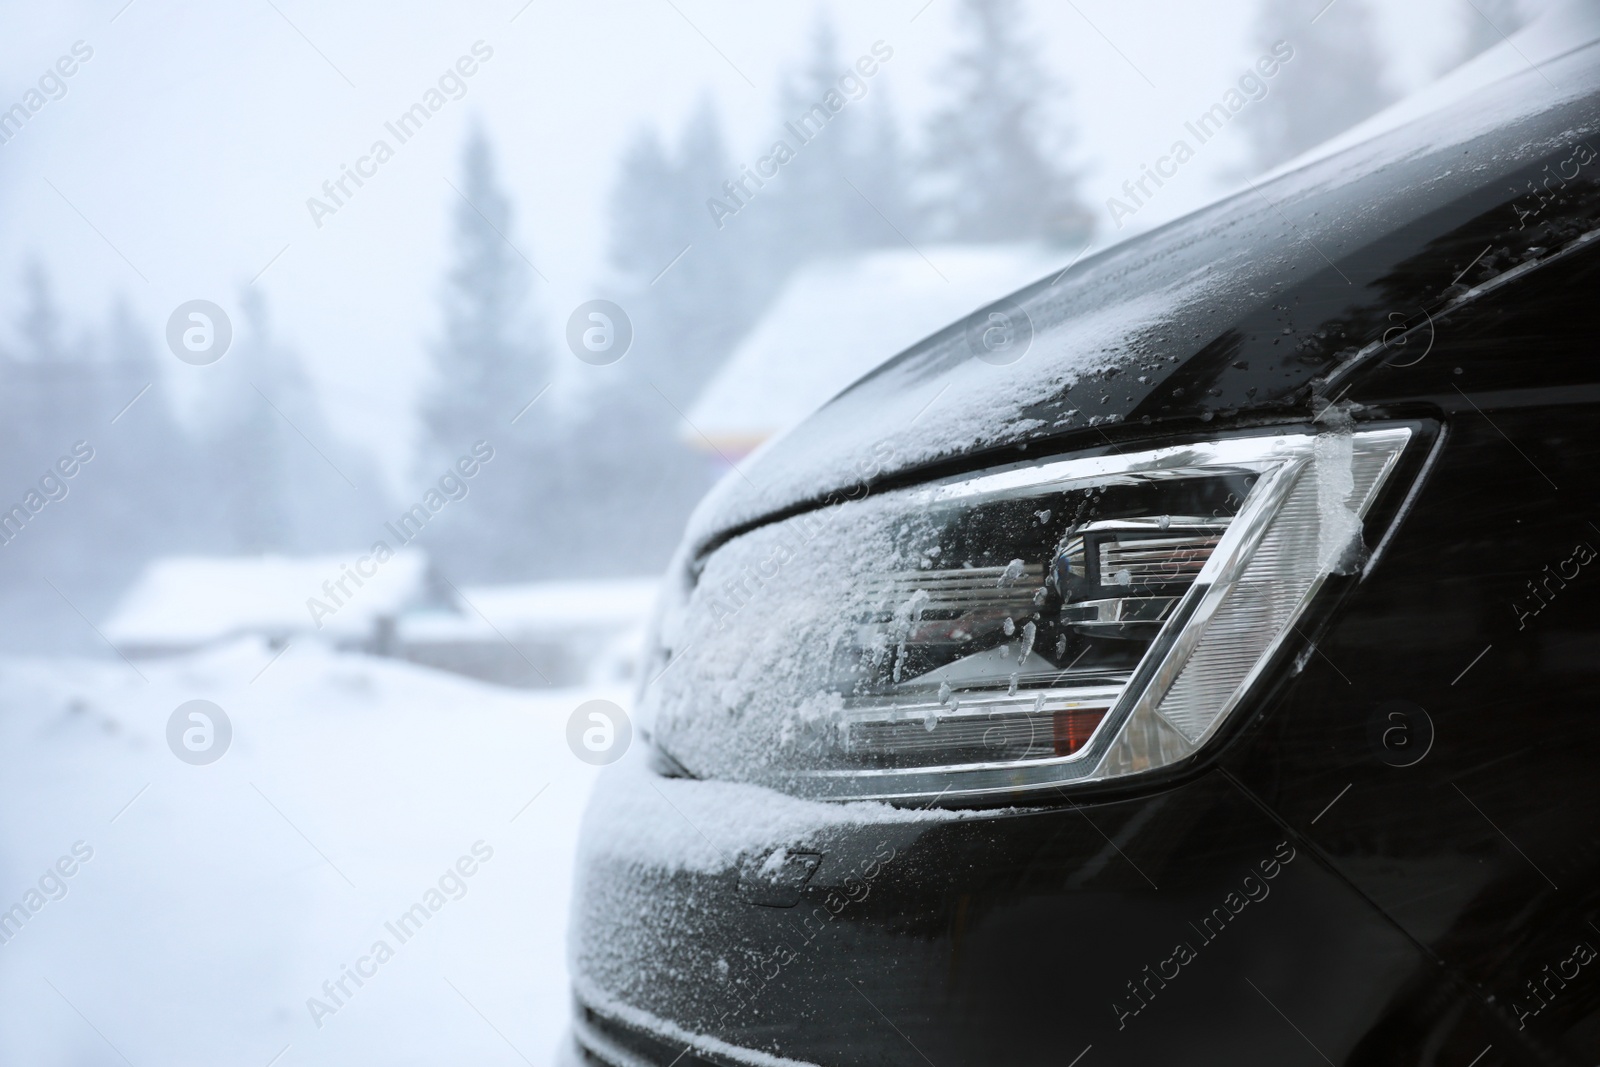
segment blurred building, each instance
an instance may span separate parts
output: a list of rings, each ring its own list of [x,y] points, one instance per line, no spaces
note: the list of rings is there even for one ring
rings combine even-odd
[[[861,376],[895,354],[971,312],[1067,265],[1060,250],[1024,243],[1019,245],[931,245],[920,249],[877,251],[817,261],[797,270],[700,395],[689,414],[686,439],[721,462],[739,460],[764,441],[790,428]]]
[[[413,662],[490,682],[524,689],[628,681],[636,675],[644,628],[657,594],[657,578],[546,582],[462,588],[455,606],[409,613],[399,620],[395,653]]]
[[[320,555],[300,557],[269,555],[241,557],[166,557],[150,562],[116,607],[102,629],[111,643],[128,656],[176,655],[244,637],[258,637],[278,648],[299,636],[311,636],[339,647],[386,653],[392,651],[397,620],[405,613],[450,604],[450,591],[421,551],[405,548],[381,562],[362,554]]]
[[[636,673],[644,628],[656,595],[657,579],[612,579],[456,587],[420,551],[407,548],[381,563],[365,555],[165,558],[149,564],[102,627],[109,641],[130,658],[180,655],[242,638],[257,638],[277,649],[301,639],[320,641],[342,650],[394,657],[498,685],[538,688],[627,680]]]

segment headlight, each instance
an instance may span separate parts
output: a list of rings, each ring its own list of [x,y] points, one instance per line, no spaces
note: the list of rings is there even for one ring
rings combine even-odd
[[[710,553],[686,602],[664,620],[665,671],[647,691],[657,746],[695,775],[759,782],[811,797],[903,799],[994,795],[1123,776],[1172,765],[1194,753],[1216,733],[1328,574],[1350,567],[1360,546],[1360,522],[1412,434],[1404,428],[1244,438],[1122,455],[1049,461],[838,504],[751,530]]]

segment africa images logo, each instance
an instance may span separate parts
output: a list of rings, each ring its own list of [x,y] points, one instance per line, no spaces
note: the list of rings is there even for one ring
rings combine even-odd
[[[596,698],[579,705],[569,716],[566,733],[569,749],[583,762],[598,766],[612,763],[624,756],[633,738],[631,723],[625,711],[614,702]]]
[[[578,306],[569,317],[566,329],[566,338],[569,348],[578,359],[591,365],[604,366],[617,362],[628,352],[633,339],[632,322],[620,306],[608,300],[597,299],[588,301]]]
[[[225,754],[231,744],[232,734],[231,720],[223,709],[213,702],[196,698],[179,705],[169,716],[166,729],[166,737],[169,749],[183,762],[196,766],[208,765],[217,761]]]
[[[232,338],[231,321],[223,309],[213,302],[201,298],[182,303],[172,312],[166,325],[165,336],[169,348],[178,359],[191,365],[202,366],[214,363],[221,359],[230,346]]]

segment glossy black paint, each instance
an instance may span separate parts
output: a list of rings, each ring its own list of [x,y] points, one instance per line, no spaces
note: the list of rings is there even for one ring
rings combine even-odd
[[[1358,246],[1326,250],[1333,262],[1217,328],[1146,390],[1117,393],[1125,418],[1091,436],[1073,428],[1029,444],[1032,455],[1305,423],[1320,400],[1353,399],[1363,421],[1414,420],[1423,432],[1367,524],[1367,545],[1382,547],[1363,573],[1330,582],[1287,649],[1202,760],[1173,774],[1025,811],[995,810],[955,823],[827,832],[805,843],[822,857],[791,908],[752,903],[737,862],[716,876],[594,861],[579,873],[579,893],[622,884],[651,893],[660,906],[574,924],[577,961],[623,931],[634,975],[614,996],[684,1031],[783,1059],[822,1064],[1476,1064],[1587,1064],[1600,1058],[1600,435],[1600,245],[1580,236],[1600,226],[1600,183],[1571,180],[1530,219],[1525,182],[1572,155],[1571,142],[1556,138],[1501,179],[1448,200]],[[650,1034],[579,1006],[576,1030],[615,1063],[733,1063],[743,1057]],[[1421,180],[1405,168],[1369,175],[1295,211],[1350,209],[1366,183]],[[903,481],[1018,457],[1011,446],[905,473]],[[1600,123],[1600,103],[1595,96],[1562,110],[1567,124]],[[1485,293],[1460,303],[1465,285],[1496,279]]]

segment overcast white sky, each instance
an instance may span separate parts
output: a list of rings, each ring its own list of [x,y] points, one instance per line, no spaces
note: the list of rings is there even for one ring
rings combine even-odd
[[[237,310],[239,289],[258,275],[280,330],[303,354],[338,432],[376,448],[392,474],[403,472],[426,338],[432,333],[459,150],[468,122],[482,120],[493,137],[518,210],[513,238],[547,278],[534,291],[552,342],[572,306],[604,291],[605,208],[620,145],[644,122],[675,131],[702,94],[712,95],[728,125],[735,154],[748,160],[765,144],[780,76],[804,56],[818,11],[831,10],[847,60],[885,39],[896,51],[872,91],[887,89],[908,119],[921,115],[940,99],[933,73],[954,42],[953,0],[755,3],[744,0],[542,0],[312,3],[308,0],[245,0],[227,5],[169,0],[64,0],[46,5],[3,0],[0,17],[0,109],[9,105],[79,39],[94,49],[60,99],[49,102],[0,153],[0,335],[16,320],[18,265],[31,253],[44,259],[75,318],[100,318],[112,297],[125,294],[156,339],[175,305],[201,296]],[[1086,197],[1100,210],[1119,184],[1170,145],[1184,119],[1215,100],[1259,50],[1251,36],[1256,0],[1040,3],[1028,5],[1034,31],[1067,95],[1062,113],[1075,124]],[[493,50],[460,100],[451,102],[319,230],[305,202],[385,133],[383,129],[480,38]],[[1411,88],[1429,78],[1459,38],[1463,0],[1410,0],[1377,10],[1394,84]],[[1221,190],[1244,145],[1219,140],[1137,218],[1142,227],[1190,210]],[[204,370],[172,362],[167,373],[179,379]]]

